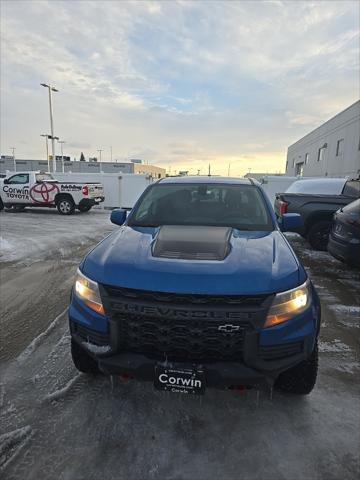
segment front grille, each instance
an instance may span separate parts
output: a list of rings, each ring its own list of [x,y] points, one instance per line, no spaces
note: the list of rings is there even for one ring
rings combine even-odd
[[[274,360],[278,360],[292,356],[301,353],[303,350],[303,342],[295,342],[291,343],[267,346],[260,346],[258,352],[261,359],[269,361]]]
[[[147,317],[133,314],[119,314],[115,317],[119,325],[119,336],[121,348],[124,350],[142,354],[163,360],[200,362],[223,361],[242,361],[244,335],[246,330],[252,327],[244,322],[239,325],[239,330],[229,333],[219,331],[218,327],[225,324],[223,320],[184,320],[168,318]]]
[[[74,333],[79,337],[86,342],[88,342],[96,345],[101,346],[109,345],[110,340],[109,338],[109,334],[96,331],[87,328],[75,322],[71,322],[71,329],[72,333]]]
[[[269,302],[265,299],[272,300],[269,296],[257,296],[191,295],[149,291],[101,286],[101,292],[106,313],[117,332],[117,344],[120,351],[140,353],[156,359],[201,363],[220,361],[243,361],[243,345],[246,332],[255,330],[255,326],[265,318],[266,306]]]

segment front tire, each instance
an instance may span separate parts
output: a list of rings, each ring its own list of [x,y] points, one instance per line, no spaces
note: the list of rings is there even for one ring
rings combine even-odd
[[[4,205],[2,200],[0,197],[0,210],[1,212],[4,208]]]
[[[75,205],[71,197],[62,197],[57,201],[56,205],[58,212],[63,215],[70,215],[74,213],[75,209]]]
[[[71,340],[71,353],[73,362],[75,366],[80,372],[85,373],[95,374],[99,373],[99,369],[96,361],[81,347],[73,340]]]
[[[316,383],[318,368],[318,343],[316,339],[316,343],[312,353],[308,359],[285,371],[280,374],[275,383],[275,387],[285,392],[300,395],[308,395],[313,389]]]
[[[309,242],[313,249],[321,251],[326,251],[331,227],[331,221],[320,221],[311,226],[309,230],[307,235],[307,239]]]

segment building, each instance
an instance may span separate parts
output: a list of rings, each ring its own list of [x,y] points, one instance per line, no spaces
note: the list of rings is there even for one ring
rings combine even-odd
[[[360,175],[360,100],[341,112],[302,138],[292,145],[288,147],[286,167],[286,175],[291,176],[301,175],[308,177],[326,176],[333,177],[352,177]]]
[[[152,165],[143,164],[141,163],[135,162],[133,163],[134,167],[134,173],[143,174],[147,174],[153,177],[154,178],[164,178],[166,175],[166,169]]]
[[[64,160],[64,169],[63,167],[61,157],[56,156],[56,171],[59,172],[86,173],[122,173],[126,174],[133,173],[144,173],[148,174],[154,178],[161,178],[166,176],[166,170],[157,166],[140,164],[131,162],[94,162],[74,161]],[[46,160],[16,159],[16,170],[21,171],[48,170],[48,163]],[[0,173],[5,173],[7,170],[14,171],[14,160],[12,156],[1,156],[0,161]],[[50,169],[52,172],[53,166],[52,160],[50,160]]]

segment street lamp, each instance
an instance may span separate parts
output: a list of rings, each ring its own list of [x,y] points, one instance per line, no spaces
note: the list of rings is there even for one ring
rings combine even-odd
[[[56,162],[55,149],[54,124],[53,120],[52,103],[52,92],[58,92],[58,90],[54,87],[50,85],[43,83],[39,84],[44,87],[48,88],[49,101],[50,117],[51,134],[52,146],[53,166],[53,172],[56,172]]]
[[[100,169],[100,173],[102,173],[101,157],[101,154],[103,150],[102,149],[98,149],[97,152],[99,152]]]
[[[63,151],[63,144],[67,142],[63,141],[60,141],[58,138],[58,143],[61,144],[61,153],[62,169],[62,173],[64,173],[64,166]]]
[[[45,137],[46,147],[46,157],[48,166],[48,170],[50,173],[50,164],[48,148],[48,140],[51,136],[47,134],[42,134],[39,136],[44,137]]]
[[[14,147],[10,147],[11,151],[12,150],[14,166],[14,170],[16,173],[16,167],[15,152],[16,148]]]

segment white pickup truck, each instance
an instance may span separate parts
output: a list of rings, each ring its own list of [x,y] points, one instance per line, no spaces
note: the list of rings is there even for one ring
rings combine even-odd
[[[101,183],[58,182],[51,174],[38,171],[28,171],[13,173],[8,175],[4,178],[0,178],[0,210],[7,208],[11,208],[21,210],[27,207],[45,207],[56,208],[60,214],[67,215],[73,214],[76,208],[81,212],[87,212],[94,206],[104,201],[104,191]]]

